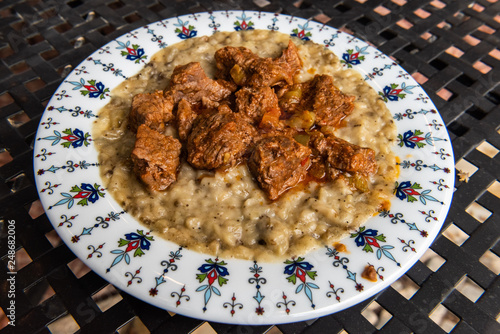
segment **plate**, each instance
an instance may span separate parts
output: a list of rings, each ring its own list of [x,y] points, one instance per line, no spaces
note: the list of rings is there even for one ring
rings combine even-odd
[[[301,18],[271,13],[247,11],[219,11],[170,18],[133,30],[102,47],[77,66],[56,91],[42,116],[34,146],[34,165],[37,188],[48,218],[65,243],[84,263],[116,287],[149,303],[176,313],[217,322],[255,325],[293,322],[315,318],[345,309],[379,292],[405,273],[427,249],[440,230],[450,206],[454,183],[454,160],[450,140],[443,121],[427,94],[395,61],[364,42],[334,28]],[[330,246],[284,262],[268,263],[218,258],[184,249],[151,233],[120,207],[102,186],[96,152],[92,140],[92,125],[98,115],[99,109],[109,102],[113,88],[139,71],[157,51],[169,45],[191,38],[220,31],[264,29],[277,31],[322,44],[337,54],[344,67],[358,70],[386,103],[397,125],[397,143],[395,147],[400,172],[390,210],[381,212],[340,242],[348,249],[341,252]],[[376,282],[363,278],[362,273],[370,264],[376,270]]]

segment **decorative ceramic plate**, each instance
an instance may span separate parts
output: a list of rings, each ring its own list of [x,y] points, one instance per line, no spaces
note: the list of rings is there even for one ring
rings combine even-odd
[[[444,124],[434,105],[421,87],[393,60],[362,41],[328,26],[291,16],[260,12],[222,11],[176,17],[154,23],[132,31],[105,45],[86,59],[70,74],[52,97],[41,120],[34,149],[34,165],[38,190],[47,215],[62,239],[83,262],[115,286],[151,304],[183,315],[219,322],[245,324],[266,324],[292,322],[315,318],[347,308],[379,292],[405,273],[427,249],[440,230],[450,206],[454,183],[454,162],[450,141]],[[265,29],[278,31],[322,44],[338,55],[344,67],[358,70],[386,103],[392,114],[398,130],[398,142],[394,149],[399,159],[400,176],[395,185],[391,209],[371,218],[366,224],[341,241],[347,248],[347,252],[338,252],[335,248],[326,247],[285,262],[268,263],[218,258],[184,249],[151,233],[118,205],[103,187],[99,174],[98,159],[92,140],[92,127],[101,107],[108,103],[113,88],[142,69],[154,53],[165,47],[189,38],[228,30]],[[373,265],[377,275],[377,281],[366,280],[361,275],[367,265]]]

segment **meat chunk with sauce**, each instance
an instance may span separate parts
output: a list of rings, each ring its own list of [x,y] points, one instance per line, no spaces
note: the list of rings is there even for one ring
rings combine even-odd
[[[131,155],[135,173],[150,189],[159,191],[167,189],[172,183],[176,181],[177,175],[177,169],[180,162],[179,158],[181,150],[181,145],[178,140],[170,136],[166,136],[142,124],[137,131],[137,137],[134,149]]]
[[[261,121],[264,114],[272,109],[279,109],[278,100],[274,90],[269,87],[244,87],[235,93],[236,99],[236,105],[237,111],[248,119],[250,123],[255,124],[259,123]]]
[[[257,142],[251,155],[248,161],[248,167],[262,189],[267,195],[269,199],[274,200],[278,199],[281,194],[301,181],[306,175],[310,162],[311,149],[298,143],[294,139],[287,136],[275,136],[273,137],[266,137]]]
[[[129,116],[129,127],[135,133],[141,124],[145,124],[150,128],[161,132],[165,130],[165,123],[169,122],[173,117],[172,111],[174,106],[172,97],[164,96],[163,91],[155,91],[157,92],[146,94],[138,94],[133,97],[132,102],[132,107]]]
[[[219,78],[230,80],[240,86],[252,86],[256,87],[281,85],[293,83],[293,77],[302,66],[302,63],[298,54],[297,48],[294,43],[290,40],[287,48],[283,50],[281,56],[276,58],[261,58],[248,49],[243,47],[225,47],[216,51],[215,56],[216,64],[218,71],[216,75]]]
[[[285,121],[280,119],[282,114],[279,108],[274,103],[274,99],[271,94],[271,103],[262,101],[260,97],[250,98],[250,108],[247,109],[248,105],[244,105],[241,113],[248,122],[256,126],[258,130],[258,138],[259,140],[265,137],[284,135],[292,137],[297,134],[297,130],[287,125]],[[253,88],[245,87],[240,90],[241,91],[246,88],[256,92],[262,90],[266,91],[268,88],[272,91],[269,87],[264,87],[255,89]],[[264,95],[263,99],[268,99]],[[266,103],[270,107],[265,107]],[[256,105],[260,105],[260,107],[256,107]],[[252,119],[249,115],[253,115]],[[254,103],[251,103],[253,99]],[[237,100],[236,104],[238,104]]]
[[[240,75],[234,79],[233,77],[240,71],[249,72],[253,62],[261,58],[255,54],[249,49],[245,47],[237,47],[227,46],[220,49],[215,52],[214,56],[216,63],[217,70],[216,77],[221,79],[232,80],[239,85],[243,85],[247,78]],[[233,69],[236,65],[238,66],[234,69]]]
[[[279,109],[271,109],[271,111],[265,113],[261,121],[258,125],[258,140],[268,137],[281,136],[285,136],[293,138],[299,133],[297,130],[286,125],[285,121],[279,119]]]
[[[188,161],[193,167],[201,169],[207,169],[228,168],[234,166],[241,161],[243,155],[247,153],[249,147],[253,142],[257,134],[255,128],[251,125],[240,115],[231,111],[227,105],[221,105],[216,112],[206,112],[199,116],[194,123],[187,141]]]
[[[335,87],[332,76],[327,75],[316,75],[314,78],[306,82],[285,87],[278,92],[279,102],[280,107],[286,112],[292,114],[299,114],[304,111],[313,112],[315,117],[314,123],[318,126],[328,126],[339,127],[342,120],[346,117],[351,114],[354,107],[353,101],[354,97],[345,94]]]
[[[214,80],[207,77],[199,62],[192,62],[185,65],[179,66],[176,67],[173,72],[169,88],[170,94],[173,94],[174,102],[176,103],[183,99],[192,104],[202,103],[206,106],[211,107],[217,107],[219,102],[223,100],[236,90],[236,86],[231,82],[223,80]]]
[[[194,108],[186,99],[181,99],[178,104],[177,111],[177,128],[179,137],[182,141],[186,140],[191,130],[192,126],[194,122],[198,116],[198,113],[194,109]]]
[[[377,164],[375,158],[375,153],[372,149],[361,147],[331,135],[325,136],[322,134],[316,132],[312,138],[312,144],[316,152],[326,160],[330,176],[333,180],[339,175],[340,171],[362,174],[362,175],[367,176],[376,172],[377,168]]]

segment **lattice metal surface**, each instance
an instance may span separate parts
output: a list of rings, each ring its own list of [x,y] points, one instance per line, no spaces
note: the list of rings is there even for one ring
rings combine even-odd
[[[500,327],[497,318],[500,312],[499,245],[500,171],[500,107],[500,3],[495,0],[465,1],[441,0],[421,0],[269,1],[263,0],[183,1],[151,0],[141,2],[129,0],[17,1],[0,1],[0,221],[2,228],[0,239],[1,270],[0,275],[0,308],[7,313],[7,233],[9,220],[16,220],[17,264],[16,327],[6,326],[6,317],[0,312],[0,332],[5,333],[93,332],[104,333],[140,331],[158,333],[188,332],[196,328],[201,333],[281,333],[338,333],[344,330],[349,333],[381,332],[396,333],[438,333],[448,331],[455,333],[499,333]],[[310,321],[285,325],[252,327],[207,323],[158,309],[115,289],[101,278],[84,267],[58,238],[39,204],[32,166],[34,136],[45,105],[65,76],[87,56],[104,44],[126,32],[159,19],[196,12],[221,9],[243,9],[279,12],[316,20],[347,31],[372,43],[383,52],[393,57],[422,85],[438,108],[450,133],[461,180],[457,177],[454,198],[442,235],[438,237],[424,259],[420,261],[400,280],[373,298],[342,312]]]

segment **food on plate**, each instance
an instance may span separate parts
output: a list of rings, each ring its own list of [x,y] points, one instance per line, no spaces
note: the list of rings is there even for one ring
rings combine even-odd
[[[129,116],[129,125],[132,131],[136,132],[140,124],[144,124],[151,128],[160,132],[164,131],[166,123],[173,119],[174,116],[172,112],[174,105],[172,97],[164,96],[163,91],[157,91],[153,93],[139,94],[134,96]]]
[[[273,89],[267,86],[257,88],[244,86],[235,93],[236,111],[243,116],[247,118],[249,123],[256,125],[261,121],[266,112],[279,109],[278,99]]]
[[[254,176],[262,189],[268,196],[269,200],[277,200],[282,193],[296,185],[305,178],[310,162],[311,149],[299,143],[289,136],[283,135],[278,135],[274,136],[268,136],[257,142],[254,147],[248,162],[248,166],[251,172]]]
[[[351,230],[356,229],[390,200],[397,173],[395,156],[391,149],[396,135],[394,122],[384,103],[356,71],[343,69],[337,57],[325,47],[276,32],[255,30],[229,33],[220,32],[208,37],[193,38],[163,49],[135,76],[126,80],[113,91],[110,103],[101,110],[94,131],[102,177],[108,190],[122,207],[157,234],[190,249],[220,256],[264,260],[301,255],[323,244],[332,244]]]
[[[355,96],[347,96],[334,85],[332,76],[328,75],[316,75],[312,80],[283,87],[278,93],[280,100],[280,106],[285,113],[296,114],[305,111],[314,112],[315,118],[313,123],[319,127],[326,126],[340,127],[340,122],[347,116],[350,115],[354,107],[353,101]]]
[[[178,166],[180,161],[179,158],[181,151],[181,145],[179,141],[171,136],[167,136],[151,129],[146,124],[141,124],[138,129],[134,148],[131,154],[135,174],[147,185],[153,190],[166,190],[176,179]]]
[[[240,114],[234,113],[226,104],[218,107],[216,111],[206,111],[195,119],[187,140],[187,160],[191,166],[200,169],[216,169],[233,167],[243,160],[243,156],[249,152],[254,141],[257,136],[257,131],[249,124],[244,119]]]
[[[267,57],[261,57],[245,47],[237,47],[227,46],[216,51],[214,56],[216,64],[217,70],[216,76],[227,80],[231,80],[236,84],[240,86],[251,86],[255,87],[272,86],[280,85],[284,83],[293,84],[293,77],[300,68],[302,63],[298,55],[297,49],[293,41],[288,41],[288,47],[284,49],[280,57],[275,58]]]

